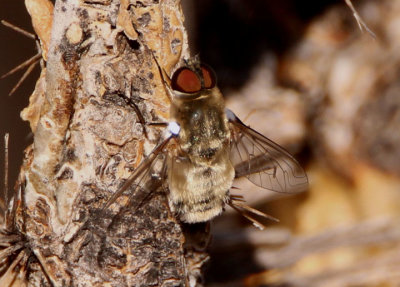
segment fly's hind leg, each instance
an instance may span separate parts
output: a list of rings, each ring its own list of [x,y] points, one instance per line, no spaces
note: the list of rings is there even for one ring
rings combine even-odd
[[[266,214],[249,206],[244,203],[245,201],[242,195],[233,195],[231,194],[227,203],[230,206],[236,211],[247,219],[252,222],[254,226],[264,231],[265,227],[265,226],[253,217],[250,215],[256,215],[276,222],[280,221],[276,218],[272,216]]]

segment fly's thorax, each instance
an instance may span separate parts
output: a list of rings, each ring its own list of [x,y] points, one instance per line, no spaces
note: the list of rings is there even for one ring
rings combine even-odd
[[[228,148],[229,144],[230,133],[227,119],[225,113],[225,108],[222,96],[218,89],[216,88],[211,90],[203,91],[195,98],[175,98],[172,103],[171,108],[171,118],[180,125],[181,129],[178,139],[179,144],[184,156],[188,157],[196,161],[212,161],[221,150]]]

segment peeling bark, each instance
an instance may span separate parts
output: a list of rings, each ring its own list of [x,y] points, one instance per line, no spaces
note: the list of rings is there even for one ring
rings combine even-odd
[[[17,251],[10,252],[13,258],[20,256],[26,259],[25,284],[33,286],[102,286],[106,283],[112,286],[199,286],[202,266],[208,255],[202,251],[208,240],[207,229],[203,225],[187,227],[181,225],[170,212],[162,185],[154,183],[151,197],[133,210],[125,205],[141,201],[140,194],[122,196],[119,202],[120,208],[101,210],[104,204],[156,144],[161,132],[161,128],[142,125],[138,110],[146,122],[164,122],[168,119],[169,105],[155,59],[169,75],[189,53],[180,2],[176,0],[159,1],[78,1],[69,1],[56,1],[48,48],[44,47],[46,64],[39,79],[28,108],[23,111],[23,118],[29,121],[34,135],[34,145],[27,151],[17,190],[21,190],[21,196],[8,217],[9,226],[5,231],[5,238],[18,235],[13,244],[24,243]],[[197,235],[188,240],[194,228],[199,228]],[[144,127],[149,135],[146,139]]]

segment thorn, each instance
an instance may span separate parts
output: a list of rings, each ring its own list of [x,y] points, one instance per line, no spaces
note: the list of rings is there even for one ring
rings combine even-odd
[[[22,83],[32,71],[34,67],[37,63],[42,57],[42,55],[40,51],[39,53],[12,69],[8,72],[0,77],[0,79],[2,79],[8,76],[13,74],[18,71],[28,66],[27,70],[20,79],[10,92],[9,95],[10,96],[15,92]],[[4,20],[1,20],[0,22],[5,26],[17,32],[22,34],[27,37],[31,38],[35,40],[37,39],[35,35],[20,28]]]
[[[20,64],[5,74],[0,77],[0,79],[2,79],[10,75],[11,75],[27,66],[33,64],[31,63],[35,63],[40,60],[41,56],[41,54],[39,53],[24,62]]]
[[[2,24],[7,27],[12,29],[13,30],[26,36],[35,40],[36,40],[36,38],[35,34],[28,32],[25,30],[16,26],[5,20],[1,20],[1,24]]]
[[[27,78],[34,68],[36,66],[37,62],[33,62],[24,73],[20,79],[10,92],[9,95],[10,96],[14,93],[26,78]]]

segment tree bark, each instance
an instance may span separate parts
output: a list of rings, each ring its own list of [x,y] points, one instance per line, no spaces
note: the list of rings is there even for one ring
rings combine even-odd
[[[30,101],[30,105],[23,113],[24,119],[29,121],[34,135],[34,144],[27,149],[16,190],[18,191],[7,218],[8,226],[2,230],[7,262],[3,266],[3,283],[15,286],[23,285],[40,286],[163,286],[201,286],[201,268],[208,256],[202,249],[207,243],[207,229],[203,226],[185,227],[180,224],[169,210],[163,185],[154,187],[150,197],[142,202],[139,194],[124,194],[114,207],[103,210],[102,206],[153,148],[163,130],[158,127],[146,126],[145,122],[167,122],[170,103],[165,92],[157,63],[168,75],[189,54],[180,1],[72,0],[56,1],[48,48],[43,47],[47,60]],[[199,228],[199,232],[188,240],[194,228]],[[128,204],[137,205],[130,210]]]

